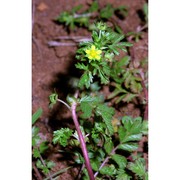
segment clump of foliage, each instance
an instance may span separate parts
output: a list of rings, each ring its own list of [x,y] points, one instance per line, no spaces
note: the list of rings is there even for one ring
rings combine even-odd
[[[97,20],[95,21],[103,20],[105,21],[109,19],[115,14],[117,13],[124,17],[126,17],[128,14],[128,8],[125,6],[121,6],[114,8],[113,7],[111,4],[107,4],[104,8],[100,8],[97,1],[93,1],[89,8],[86,10],[80,13],[77,12],[80,11],[83,6],[82,5],[76,6],[70,11],[65,11],[60,14],[55,20],[56,21],[63,24],[72,30],[74,30],[76,26],[81,26],[85,27],[89,29],[93,29],[94,27],[94,26],[91,22],[91,20]]]
[[[140,117],[134,118],[130,116],[119,117],[118,123],[113,123],[115,113],[115,109],[113,106],[109,107],[109,101],[113,99],[117,105],[120,101],[129,102],[139,96],[142,90],[141,81],[142,80],[139,76],[139,70],[132,68],[129,64],[131,59],[128,55],[118,60],[117,59],[121,51],[127,52],[128,49],[133,45],[126,41],[123,34],[115,32],[104,23],[100,22],[95,24],[95,28],[92,32],[92,41],[84,42],[80,43],[76,56],[78,62],[75,64],[76,68],[80,70],[82,74],[80,78],[74,95],[69,94],[67,98],[67,102],[60,100],[57,93],[50,94],[50,106],[52,107],[56,102],[60,102],[66,105],[71,112],[75,126],[75,130],[68,127],[54,131],[53,143],[61,145],[63,147],[72,146],[76,164],[84,164],[82,171],[82,179],[112,179],[127,180],[136,177],[147,180],[148,178],[146,163],[141,153],[134,155],[134,152],[137,152],[139,144],[143,136],[147,136],[148,130],[147,121]],[[103,85],[115,87],[113,91],[107,99],[101,92]]]
[[[55,163],[51,161],[45,160],[44,160],[42,156],[46,151],[48,148],[48,142],[41,137],[39,133],[39,128],[34,125],[39,118],[42,114],[43,110],[40,108],[33,114],[32,119],[32,145],[33,151],[32,149],[33,154],[33,158],[37,159],[36,160],[36,164],[37,168],[41,169],[44,174],[47,175],[48,175],[50,170],[55,166]]]

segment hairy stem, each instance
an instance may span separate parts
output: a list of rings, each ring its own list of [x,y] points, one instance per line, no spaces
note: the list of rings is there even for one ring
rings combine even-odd
[[[86,146],[84,138],[82,132],[81,132],[79,123],[77,117],[76,110],[76,106],[77,106],[76,102],[73,102],[71,107],[72,113],[72,117],[77,131],[79,138],[82,151],[84,159],[85,159],[85,163],[89,176],[90,180],[95,180],[94,176],[90,162]],[[77,98],[78,94],[77,92],[75,95],[75,98]]]
[[[60,102],[63,104],[70,110],[71,110],[71,107],[65,102],[59,99],[56,100]]]
[[[119,145],[117,145],[106,158],[103,162],[99,168],[99,169],[94,175],[95,178],[98,174],[100,170],[108,161],[111,156],[112,155],[113,155],[118,148]]]

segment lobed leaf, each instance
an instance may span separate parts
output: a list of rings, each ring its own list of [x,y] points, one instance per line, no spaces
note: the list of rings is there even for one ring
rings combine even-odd
[[[136,143],[123,143],[125,144],[120,144],[118,148],[126,151],[132,152],[138,149],[138,144]]]
[[[108,130],[109,130],[110,135],[112,135],[114,132],[111,120],[112,120],[112,118],[115,112],[114,108],[110,107],[106,106],[108,105],[103,104],[99,104],[96,109],[96,114],[102,117],[106,125]]]
[[[127,163],[127,159],[123,156],[116,154],[112,155],[111,157],[118,165],[120,169],[124,169],[126,167]]]
[[[68,140],[72,134],[73,131],[71,129],[67,128],[61,128],[60,130],[54,131],[53,136],[53,143],[56,144],[58,143],[64,147],[67,146],[68,142]]]
[[[115,169],[114,165],[109,165],[111,166],[105,166],[100,169],[100,173],[102,174],[111,176],[115,174],[116,173],[116,169]]]

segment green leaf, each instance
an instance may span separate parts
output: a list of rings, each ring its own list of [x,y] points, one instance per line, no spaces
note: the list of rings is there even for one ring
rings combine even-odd
[[[110,154],[113,148],[113,143],[111,139],[112,138],[107,138],[106,136],[105,141],[104,148],[107,154]]]
[[[124,56],[117,64],[118,68],[123,66],[127,66],[128,65],[130,60],[130,56]]]
[[[117,154],[113,154],[115,155],[111,155],[113,156],[111,157],[118,165],[120,169],[124,169],[126,167],[127,163],[127,159],[123,156]]]
[[[127,136],[124,140],[123,142],[134,141],[140,141],[142,137],[142,134],[134,134]]]
[[[90,160],[90,161],[92,168],[94,171],[98,171],[100,164],[98,161],[99,160],[93,159]]]
[[[100,99],[98,97],[86,96],[88,95],[84,96],[80,99],[80,103],[85,102],[89,102],[93,103],[94,102],[100,102]]]
[[[107,6],[100,11],[100,15],[102,19],[103,18],[107,19],[111,17],[113,15],[114,11],[114,10],[111,4],[108,4]]]
[[[47,146],[48,142],[46,141],[45,141],[41,143],[39,149],[41,154],[45,152],[48,148],[48,144]]]
[[[142,119],[141,117],[137,118],[134,119],[134,121],[131,117],[127,116],[125,116],[122,118],[122,122],[124,126],[126,129],[127,130],[128,130],[130,134],[137,134],[141,133],[142,127]]]
[[[117,99],[115,102],[117,105],[121,100],[122,102],[122,99],[127,95],[125,94],[122,95],[118,98]]]
[[[139,96],[137,94],[127,93],[122,100],[125,102],[130,103],[128,102],[132,101],[133,98]]]
[[[114,165],[109,165],[111,166],[105,166],[100,169],[100,173],[102,174],[111,176],[115,174],[116,173],[116,169],[115,169]]]
[[[33,126],[32,129],[32,146],[35,146],[39,143],[40,139],[39,134],[38,136],[39,130],[39,128],[35,126]]]
[[[114,132],[111,120],[112,120],[113,116],[115,112],[114,108],[110,107],[108,107],[108,106],[104,104],[101,104],[97,106],[96,110],[96,114],[102,117],[106,125],[108,130],[109,130],[110,135],[112,135]]]
[[[130,170],[139,176],[140,178],[145,179],[145,176],[147,179],[147,174],[145,166],[145,163],[143,163],[144,159],[140,158],[138,159],[134,162],[130,162],[128,165],[128,169]]]
[[[39,158],[40,157],[40,153],[38,149],[39,148],[34,148],[33,151],[33,155],[35,158]]]
[[[125,138],[127,133],[126,129],[122,126],[120,126],[118,132],[120,141],[123,142]]]
[[[78,152],[76,152],[74,153],[76,157],[75,158],[75,162],[78,164],[83,164],[84,163],[84,159],[80,153]]]
[[[80,88],[84,88],[83,87],[85,84],[86,88],[89,88],[91,83],[92,83],[92,81],[93,77],[91,72],[90,71],[86,71],[81,77],[78,85]]]
[[[56,103],[58,98],[58,94],[56,93],[54,93],[50,95],[49,98],[50,103],[49,107],[52,108]]]
[[[42,114],[43,111],[42,108],[39,108],[32,116],[32,125],[37,121]]]
[[[83,112],[84,113],[80,116],[83,118],[90,118],[92,114],[93,106],[92,108],[91,103],[86,102],[82,102],[80,105],[81,109]]]
[[[124,126],[126,129],[126,130],[130,130],[130,128],[131,128],[133,123],[132,118],[133,117],[127,116],[123,116],[122,118],[122,122]]]
[[[83,6],[81,3],[80,5],[73,7],[71,11],[72,13],[73,14],[81,9]]]
[[[88,70],[88,66],[86,66],[82,63],[79,63],[75,64],[75,67],[79,69],[81,69],[87,71]]]
[[[93,1],[89,9],[89,12],[93,12],[98,11],[99,6],[98,8],[98,2],[97,1]]]
[[[48,168],[44,166],[42,169],[42,171],[44,174],[48,174],[49,173],[49,169]]]
[[[144,3],[143,7],[143,11],[145,16],[145,20],[148,21],[148,4],[146,3]]]
[[[125,46],[129,47],[133,46],[133,44],[129,42],[122,42],[118,45],[123,46]]]
[[[44,167],[41,161],[38,159],[36,163],[37,168],[42,169]]]
[[[142,87],[141,83],[138,82],[134,80],[132,80],[131,83],[130,88],[133,93],[140,93],[142,91]],[[135,78],[134,77],[134,79],[135,79]],[[137,79],[137,78],[136,77],[136,79]]]
[[[142,129],[143,125],[142,122],[142,118],[140,117],[134,118],[134,119],[129,116],[124,116],[122,119],[122,127],[121,125],[118,131],[119,137],[121,143],[124,143],[132,141],[140,141],[142,137]],[[124,148],[126,148],[125,146]]]
[[[33,126],[32,129],[32,136],[36,136],[39,132],[39,128],[35,126]]]
[[[138,144],[136,143],[123,143],[125,144],[120,144],[118,148],[126,151],[132,152],[138,149]]]
[[[117,173],[119,175],[116,176],[116,180],[128,180],[132,179],[131,176],[130,176],[127,174],[126,173],[123,169],[119,169]]]
[[[40,137],[37,135],[33,137],[32,138],[32,145],[33,147],[37,145],[40,141]]]
[[[52,161],[48,161],[47,164],[46,164],[48,169],[50,169],[54,167],[55,165],[56,164]]]
[[[64,147],[67,146],[68,142],[68,140],[72,134],[73,131],[71,129],[67,128],[61,128],[60,130],[54,131],[53,136],[53,142],[54,144],[58,143]]]

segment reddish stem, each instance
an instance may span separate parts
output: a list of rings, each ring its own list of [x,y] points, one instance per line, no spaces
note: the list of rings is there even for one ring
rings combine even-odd
[[[39,180],[43,180],[42,176],[41,175],[36,167],[34,163],[32,165],[36,175],[38,179]]]
[[[99,169],[94,175],[95,178],[98,174],[101,168],[107,163],[111,156],[111,155],[115,154],[115,152],[118,148],[119,145],[117,146],[113,149],[109,155],[110,156],[107,156],[105,160],[103,162],[99,168]]]
[[[92,169],[88,155],[88,154],[84,138],[80,129],[80,127],[77,117],[76,112],[76,108],[77,104],[74,102],[73,101],[71,109],[72,111],[72,117],[77,131],[80,142],[81,147],[83,155],[85,160],[85,164],[89,175],[90,180],[95,180]],[[77,96],[77,92],[75,96],[76,98]]]

